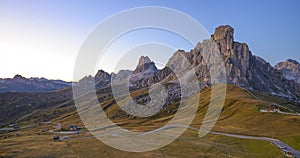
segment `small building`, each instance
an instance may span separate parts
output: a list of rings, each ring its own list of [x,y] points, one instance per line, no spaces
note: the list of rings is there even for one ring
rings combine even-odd
[[[81,129],[76,126],[77,125],[72,125],[69,127],[69,131],[79,131]]]
[[[19,127],[19,125],[15,124],[9,124],[9,128],[13,128],[18,129]]]
[[[4,127],[6,125],[4,123],[0,122],[0,127]]]
[[[276,112],[280,112],[280,110],[279,106],[272,104],[273,105],[269,105],[265,108],[261,108],[259,109],[261,113],[262,112],[274,112],[272,113]]]
[[[58,135],[54,135],[53,138],[53,140],[59,140],[60,139]]]

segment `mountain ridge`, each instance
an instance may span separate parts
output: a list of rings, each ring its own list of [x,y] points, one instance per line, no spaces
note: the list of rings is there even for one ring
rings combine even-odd
[[[126,84],[132,88],[140,88],[147,87],[159,82],[175,82],[178,76],[175,75],[170,68],[179,70],[188,64],[182,61],[180,56],[184,56],[189,62],[192,69],[194,69],[201,89],[211,86],[210,71],[206,60],[214,57],[210,54],[205,60],[203,54],[211,51],[219,53],[224,63],[226,71],[227,83],[231,84],[251,90],[254,90],[277,96],[288,98],[291,100],[299,102],[300,94],[299,74],[300,69],[299,62],[289,59],[284,62],[278,63],[273,67],[264,59],[258,56],[253,55],[247,44],[234,41],[234,29],[228,25],[224,25],[216,28],[214,34],[211,35],[211,38],[197,43],[194,49],[188,52],[181,50],[176,51],[169,60],[164,68],[158,69],[148,56],[140,56],[139,63],[134,70],[121,70],[117,73],[108,73],[103,70],[99,70],[95,76],[87,76],[80,80],[78,84],[85,82],[95,82],[96,86],[96,89],[100,89],[110,87],[111,85]],[[48,91],[61,89],[70,87],[70,83],[59,80],[50,80],[43,78],[31,78],[27,79],[17,74],[13,79],[0,79],[0,92],[11,91],[21,91],[27,88],[27,91]],[[4,85],[11,81],[15,81],[7,85],[15,88],[11,90]],[[24,82],[28,85],[32,84],[32,86],[22,87],[20,83]],[[18,89],[18,84],[21,88]]]
[[[33,77],[29,78],[26,78],[18,74],[11,78],[6,78],[4,79],[0,78],[0,92],[46,92],[58,90],[66,88],[70,88],[72,86],[72,82],[66,82],[62,80],[51,80],[41,77],[43,78],[37,78]]]
[[[188,60],[196,73],[201,89],[211,85],[210,71],[202,54],[211,51],[217,52],[217,48],[220,54],[223,59],[225,66],[227,79],[227,83],[242,87],[251,90],[255,90],[277,96],[288,98],[291,100],[299,102],[300,94],[300,84],[294,81],[286,79],[283,72],[273,67],[266,61],[263,58],[253,55],[247,44],[234,41],[234,29],[228,25],[223,26],[220,26],[215,29],[215,33],[211,35],[211,38],[198,43],[194,49],[188,52],[181,50],[176,51],[163,69],[157,71],[152,75],[130,81],[130,85],[139,88],[150,86],[158,82],[174,80],[176,78],[172,72],[168,67],[173,65],[173,68],[179,69],[186,64],[182,62],[179,56],[184,55]],[[140,62],[137,67],[133,72],[142,72],[145,70],[136,70],[141,66]],[[151,60],[142,56],[139,61],[149,61]],[[144,65],[149,63],[145,62]],[[211,54],[210,56],[207,58],[211,58]]]

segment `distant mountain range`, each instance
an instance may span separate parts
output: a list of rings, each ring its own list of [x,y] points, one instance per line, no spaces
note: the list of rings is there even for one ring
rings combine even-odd
[[[58,90],[71,87],[72,83],[71,82],[67,82],[60,80],[49,80],[45,78],[26,78],[20,75],[15,75],[14,78],[12,78],[0,79],[0,92],[47,92],[51,91]]]
[[[184,55],[189,61],[196,73],[201,88],[207,87],[211,86],[211,81],[209,69],[206,62],[204,60],[203,53],[211,52],[213,46],[217,45],[216,49],[217,49],[224,62],[226,70],[227,83],[242,87],[250,90],[254,90],[277,96],[283,97],[298,102],[300,101],[300,65],[297,61],[289,59],[284,62],[280,62],[273,67],[263,59],[257,56],[253,55],[246,43],[241,43],[234,41],[234,29],[228,25],[217,27],[211,38],[198,43],[192,51],[186,52],[182,50],[176,51],[163,69],[158,70],[154,63],[148,56],[143,56],[139,59],[139,63],[135,70],[122,70],[117,73],[112,73],[110,74],[100,69],[95,76],[87,76],[80,80],[78,84],[95,81],[97,90],[98,89],[106,88],[110,86],[125,83],[132,88],[141,88],[146,87],[158,82],[171,82],[176,80],[176,77],[169,67],[180,69],[185,63],[178,57]],[[72,83],[59,80],[48,80],[44,78],[25,78],[17,74],[13,79],[0,79],[0,92],[23,91],[23,92],[46,91],[51,91],[71,87]]]

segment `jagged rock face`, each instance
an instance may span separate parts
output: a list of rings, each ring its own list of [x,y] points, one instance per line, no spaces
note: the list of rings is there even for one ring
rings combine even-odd
[[[111,75],[108,73],[102,70],[99,70],[95,76],[95,84],[96,88],[103,88],[109,86],[111,82]]]
[[[218,27],[210,40],[205,40],[201,43],[198,43],[196,48],[189,52],[178,51],[173,55],[169,61],[176,63],[176,66],[180,67],[185,64],[178,58],[178,54],[185,55],[189,60],[191,64],[194,68],[197,76],[200,82],[200,87],[202,88],[206,86],[209,86],[211,82],[210,73],[211,70],[207,67],[207,60],[204,60],[203,53],[218,52],[214,50],[214,43],[216,43],[220,54],[224,61],[226,71],[227,83],[232,84],[252,90],[256,90],[264,92],[270,94],[284,97],[296,100],[299,100],[300,92],[300,86],[296,82],[290,81],[283,77],[282,73],[274,68],[268,63],[261,58],[256,56],[253,56],[247,45],[248,44],[236,42],[233,39],[233,28],[227,25]]]
[[[253,56],[246,43],[234,42],[233,37],[233,30],[229,25],[217,27],[215,32],[212,36],[212,39],[218,44],[220,51],[223,56],[227,73],[227,79],[229,83],[249,89],[257,90],[271,94],[299,100],[300,93],[299,91],[300,85],[294,82],[286,80],[283,76],[281,72],[275,69],[268,63],[259,57]]]
[[[299,88],[300,88],[299,84],[293,81],[290,81],[285,78],[282,73],[274,68],[268,63],[264,61],[260,58],[255,56],[253,56],[253,61],[250,66],[253,77],[251,81],[250,79],[250,88],[264,92],[266,92],[273,95],[280,96],[296,100],[300,101],[299,100]]]
[[[234,42],[234,36],[233,38],[234,29],[228,25],[224,26],[221,26],[215,29],[215,33],[212,36],[212,40],[216,42],[219,48],[219,50],[224,60],[227,72],[227,76],[229,83],[235,84],[238,85],[245,85],[249,84],[248,81],[247,76],[252,77],[251,75],[253,75],[249,71],[249,65],[251,61],[251,53],[248,48],[247,44],[244,43]]]
[[[128,82],[133,72],[129,70],[120,70],[117,74],[113,73],[112,72],[111,77],[112,85],[125,84],[123,83],[128,84],[124,82]]]
[[[90,84],[94,84],[95,83],[94,76],[93,78],[90,74],[89,76],[86,76],[80,80],[79,81],[79,82],[73,85],[77,86],[81,86]]]
[[[297,82],[298,83],[300,83],[300,65],[297,61],[290,59],[285,60],[287,61],[277,63],[274,67],[277,69],[282,71],[283,73],[285,78],[289,80],[293,80]]]
[[[139,63],[134,71],[126,70],[120,70],[117,74],[113,73],[110,74],[102,70],[99,70],[95,76],[95,78],[96,88],[99,89],[103,88],[108,87],[112,84],[113,85],[126,84],[133,88],[137,88],[146,87],[156,83],[157,80],[154,79],[154,76],[157,74],[158,70],[154,62],[151,61],[149,57],[145,56],[143,56],[139,59]]]
[[[153,78],[154,76],[158,71],[157,67],[156,67],[154,62],[151,61],[149,57],[145,56],[147,57],[142,56],[139,60],[139,63],[135,70],[133,72],[131,76],[129,81],[131,87],[138,87],[136,88],[145,87],[151,85],[155,82],[154,78]]]
[[[141,56],[139,60],[138,66],[143,66],[144,64],[151,63],[151,61],[149,57],[147,56]]]
[[[229,55],[231,49],[232,50],[234,46],[234,40],[233,33],[234,35],[234,30],[231,26],[227,25],[225,26],[219,26],[219,27],[215,29],[215,33],[212,35],[212,39],[218,43],[220,48],[220,52],[224,54],[225,56]]]
[[[149,74],[153,74],[157,72],[158,71],[157,67],[156,67],[154,62],[151,62],[150,58],[147,55],[146,57],[142,56],[143,57],[140,57],[138,66],[136,68],[133,72],[133,74],[137,74],[142,73],[145,75],[147,74],[145,73]]]
[[[61,80],[49,80],[45,78],[26,78],[20,75],[15,75],[14,78],[0,79],[0,92],[45,92],[57,90],[71,87],[72,83],[70,82],[65,82]]]

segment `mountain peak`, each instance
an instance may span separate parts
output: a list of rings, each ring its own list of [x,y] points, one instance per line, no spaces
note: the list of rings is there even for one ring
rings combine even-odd
[[[18,74],[17,74],[12,78],[15,79],[26,79],[26,78]]]
[[[298,64],[300,63],[295,60],[291,59],[287,59],[286,62],[292,63],[296,65],[300,65]]]
[[[154,61],[153,63],[148,56],[141,56],[139,60],[139,63],[136,68],[133,72],[133,75],[130,80],[131,83],[136,86],[140,84],[144,83],[144,81],[154,76],[155,73],[158,72],[157,66],[156,68]],[[145,86],[144,84],[143,86]]]
[[[214,34],[211,36],[213,40],[222,45],[221,52],[224,52],[228,50],[233,49],[234,37],[234,29],[229,25],[223,25],[216,28]]]
[[[147,72],[150,73],[148,72],[154,73],[158,71],[157,67],[156,67],[154,62],[152,62],[148,56],[141,56],[139,60],[139,63],[133,73],[140,73],[145,71],[148,70]]]
[[[295,61],[297,60],[289,59],[285,60],[287,61],[277,63],[274,67],[276,69],[281,70],[285,78],[289,80],[293,80],[299,83],[300,83],[300,66],[299,62]]]
[[[111,80],[111,75],[108,73],[102,70],[98,70],[97,74],[95,75],[96,87],[98,88],[102,88],[108,85],[109,85],[109,84]]]
[[[233,39],[234,29],[229,25],[220,25],[222,26],[218,26],[215,30],[214,34],[212,36],[214,40],[230,39],[233,41]]]
[[[140,66],[151,62],[150,58],[147,56],[141,56],[139,60],[139,62],[138,66]]]
[[[295,68],[299,69],[298,67],[300,66],[299,62],[295,60],[291,59],[288,59],[285,61],[277,63],[274,67],[277,69],[283,69],[281,68],[291,69],[295,69]]]

